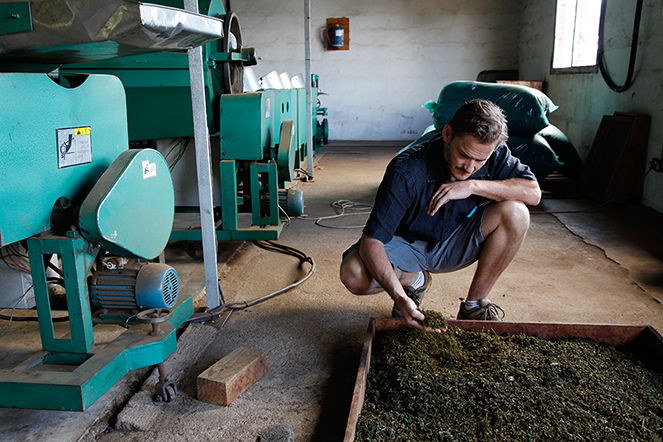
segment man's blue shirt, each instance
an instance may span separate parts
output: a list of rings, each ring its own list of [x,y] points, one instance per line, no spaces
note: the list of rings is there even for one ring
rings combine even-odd
[[[410,241],[419,240],[430,242],[441,242],[448,238],[466,217],[470,216],[483,198],[474,195],[462,200],[449,201],[433,216],[428,215],[426,208],[432,196],[441,184],[451,182],[451,178],[444,162],[443,153],[444,142],[441,134],[429,140],[411,147],[397,156],[390,162],[378,190],[373,210],[362,233],[387,244],[395,234]],[[483,166],[468,179],[478,180],[502,180],[513,178],[536,179],[528,166],[523,164],[504,145],[497,148]]]

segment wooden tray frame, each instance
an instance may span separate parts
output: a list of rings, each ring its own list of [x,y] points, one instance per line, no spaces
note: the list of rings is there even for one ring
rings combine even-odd
[[[629,344],[635,345],[637,349],[644,350],[663,359],[663,338],[652,326],[592,324],[552,323],[500,322],[456,320],[448,320],[448,325],[470,331],[491,330],[500,335],[524,334],[530,336],[535,336],[545,339],[578,337],[579,338],[590,338],[596,341],[618,346]],[[363,406],[373,345],[376,339],[387,333],[407,326],[405,320],[389,318],[372,318],[369,323],[367,334],[364,342],[347,425],[343,442],[350,442],[354,441],[357,423]]]

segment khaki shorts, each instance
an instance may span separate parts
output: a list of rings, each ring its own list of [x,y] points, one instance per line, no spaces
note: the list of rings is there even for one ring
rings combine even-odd
[[[416,272],[426,270],[435,273],[447,273],[462,269],[477,261],[484,242],[484,238],[481,232],[481,228],[486,205],[482,205],[468,218],[444,241],[440,243],[434,243],[431,248],[428,241],[417,241],[411,242],[399,236],[394,236],[391,241],[385,244],[385,249],[393,267],[409,272]],[[344,252],[343,258],[353,251],[359,249],[361,239]]]

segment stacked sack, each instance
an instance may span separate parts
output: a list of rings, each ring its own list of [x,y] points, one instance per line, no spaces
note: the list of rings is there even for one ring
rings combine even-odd
[[[434,125],[428,129],[426,133],[441,131],[445,125],[449,123],[458,108],[464,103],[473,99],[482,99],[490,101],[502,108],[507,119],[509,136],[507,144],[513,155],[529,166],[539,181],[557,170],[569,178],[578,178],[582,173],[583,164],[575,148],[561,130],[549,123],[547,116],[558,108],[547,96],[540,91],[525,86],[466,81],[459,81],[448,84],[442,89],[437,102],[430,101],[423,105],[433,113]]]

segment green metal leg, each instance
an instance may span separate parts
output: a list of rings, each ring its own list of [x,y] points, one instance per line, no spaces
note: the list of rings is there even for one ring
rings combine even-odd
[[[236,164],[234,160],[222,160],[220,163],[220,178],[221,204],[222,230],[231,231],[238,229],[237,187],[237,177]]]
[[[98,252],[98,248],[92,246],[74,232],[68,237],[61,237],[46,233],[28,240],[28,244],[43,350],[12,369],[0,370],[0,407],[80,411],[84,411],[129,371],[162,363],[177,347],[176,330],[193,312],[192,298],[180,296],[180,301],[172,310],[172,317],[161,325],[159,334],[150,334],[150,327],[145,324],[134,325],[105,346],[95,347],[86,276]],[[58,254],[62,259],[71,329],[71,339],[55,339],[47,287],[44,255]]]
[[[279,199],[278,190],[278,172],[276,163],[250,163],[251,191],[251,199],[253,219],[253,224],[261,226],[268,225],[278,226],[279,222],[279,212],[278,203]],[[261,195],[266,193],[268,197],[268,206],[266,212],[262,207]]]
[[[216,231],[217,239],[221,241],[230,240],[246,241],[251,240],[277,240],[284,225],[280,221],[279,204],[278,172],[277,164],[273,162],[267,163],[253,163],[249,164],[251,206],[252,214],[252,226],[248,228],[239,228],[238,215],[237,176],[237,166],[235,160],[221,160],[219,164],[220,176],[221,210],[221,226]],[[201,240],[201,229],[173,229],[170,240],[182,240],[197,241]],[[265,205],[262,204],[261,196],[265,196]]]
[[[83,411],[90,406],[128,372],[139,368],[158,365],[177,349],[176,330],[193,312],[192,298],[186,296],[173,310],[173,318],[161,324],[161,334],[151,335],[149,326],[141,324],[131,327],[110,343],[100,348],[95,348],[86,360],[79,364],[64,364],[70,366],[70,371],[48,370],[47,357],[57,355],[46,352],[40,352],[12,369],[0,371],[0,407],[78,411]]]
[[[87,354],[94,345],[93,327],[89,302],[89,297],[86,277],[99,249],[94,248],[76,233],[72,232],[73,237],[61,237],[46,233],[36,237],[28,239],[28,246],[42,346],[43,350],[62,353]],[[71,339],[55,339],[44,262],[44,255],[58,254],[62,258],[68,310],[70,321]],[[80,358],[74,355],[74,359]]]

